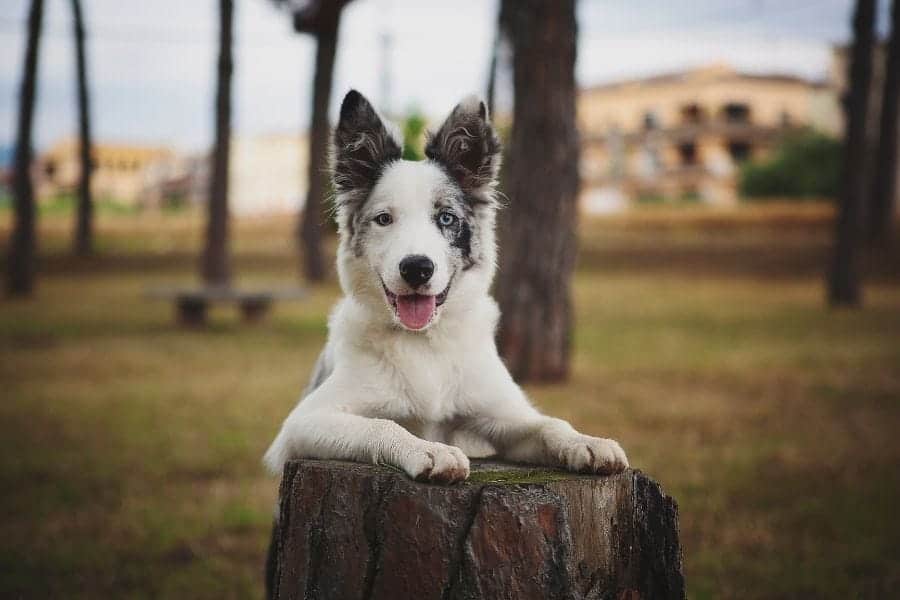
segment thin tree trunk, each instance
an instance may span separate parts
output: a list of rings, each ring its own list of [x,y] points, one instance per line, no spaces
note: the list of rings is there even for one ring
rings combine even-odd
[[[35,214],[35,203],[30,171],[32,160],[32,132],[38,59],[43,13],[43,0],[32,0],[28,21],[28,36],[19,101],[19,108],[13,182],[14,208],[14,222],[9,249],[7,272],[7,292],[14,296],[30,295],[34,288],[36,253]]]
[[[228,249],[228,190],[231,114],[231,81],[233,69],[232,46],[233,0],[220,0],[220,27],[215,130],[215,142],[208,208],[208,217],[206,235],[206,245],[202,266],[202,276],[207,285],[224,286],[230,284],[230,259]]]
[[[80,154],[81,170],[78,189],[77,220],[74,238],[74,254],[81,256],[90,255],[93,251],[93,206],[91,194],[92,152],[92,143],[90,125],[90,114],[87,81],[83,20],[80,0],[72,0],[72,6],[76,55],[78,108],[79,112]]]
[[[900,108],[900,0],[894,0],[892,4],[892,18],[891,35],[887,53],[880,124],[880,134],[872,203],[869,215],[869,235],[871,240],[877,243],[886,240],[890,233],[894,218],[894,207],[898,183],[898,130],[900,126],[898,122],[898,108]]]
[[[855,306],[860,304],[861,299],[858,249],[862,226],[861,219],[865,192],[866,172],[866,135],[867,115],[872,69],[872,54],[874,34],[875,0],[857,0],[853,23],[854,37],[848,77],[849,87],[846,106],[846,128],[843,155],[842,189],[839,201],[834,254],[828,281],[828,301],[833,306]]]
[[[501,234],[501,269],[496,290],[502,313],[499,335],[499,347],[513,376],[520,381],[548,381],[564,379],[568,374],[572,323],[572,306],[570,284],[576,253],[575,229],[577,214],[579,148],[575,117],[575,66],[577,29],[574,0],[502,0],[501,21],[512,46],[514,82],[514,116],[504,182],[510,205],[504,213]]]
[[[498,66],[498,57],[502,35],[501,24],[498,22],[494,40],[492,45],[488,75],[486,90],[486,102],[489,115],[493,118],[495,113],[496,82]]]
[[[299,240],[303,251],[305,276],[311,281],[323,281],[326,271],[321,244],[322,236],[323,208],[326,192],[326,173],[330,126],[328,116],[331,93],[338,32],[343,2],[333,2],[323,2],[320,8],[319,27],[315,35],[317,41],[308,168],[308,186],[306,202],[299,224]]]

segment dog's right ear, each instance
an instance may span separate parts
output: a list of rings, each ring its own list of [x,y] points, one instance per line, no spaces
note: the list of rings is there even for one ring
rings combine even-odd
[[[373,107],[364,96],[354,89],[346,94],[341,106],[339,122],[334,134],[334,148],[333,181],[338,194],[358,194],[364,198],[375,184],[386,164],[401,158],[401,148]]]

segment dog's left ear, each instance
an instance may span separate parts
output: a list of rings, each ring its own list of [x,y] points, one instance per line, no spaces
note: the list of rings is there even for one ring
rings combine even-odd
[[[466,193],[485,191],[495,182],[500,163],[500,142],[489,120],[485,103],[475,96],[470,96],[457,105],[436,133],[430,135],[424,152],[428,158],[443,165]]]

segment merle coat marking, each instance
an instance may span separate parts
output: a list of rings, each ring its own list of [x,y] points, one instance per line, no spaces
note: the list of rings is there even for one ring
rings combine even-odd
[[[500,312],[488,292],[495,272],[495,184],[501,148],[482,101],[470,97],[459,104],[428,142],[424,162],[401,161],[401,145],[391,126],[384,122],[364,97],[353,90],[344,98],[334,139],[333,172],[340,240],[336,265],[344,294],[329,319],[329,338],[302,399],[290,413],[264,458],[269,468],[277,473],[290,458],[307,457],[386,463],[401,469],[413,478],[446,483],[465,479],[469,473],[469,456],[495,453],[503,458],[588,472],[609,473],[627,468],[626,455],[615,441],[581,434],[564,421],[539,414],[512,379],[498,355],[493,336]],[[410,264],[419,269],[414,277],[409,274]]]

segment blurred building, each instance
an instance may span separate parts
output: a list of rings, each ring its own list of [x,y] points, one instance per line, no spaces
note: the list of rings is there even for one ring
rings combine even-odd
[[[241,215],[295,213],[304,205],[307,186],[307,172],[309,143],[307,135],[287,134],[271,134],[247,137],[236,137],[232,140],[229,199],[231,210],[234,214]]]
[[[92,191],[95,197],[107,199],[127,205],[137,205],[144,186],[147,170],[159,163],[174,160],[175,152],[168,147],[109,143],[95,143],[93,150],[93,162]],[[40,157],[37,163],[36,184],[39,197],[48,197],[75,192],[80,176],[79,144],[77,137],[59,141]]]
[[[208,185],[208,157],[201,155],[174,154],[146,165],[142,177],[141,185],[137,198],[137,204],[142,208],[176,208],[199,203],[205,200],[205,191]]]
[[[605,208],[643,199],[691,199],[717,205],[731,205],[737,201],[738,168],[741,162],[765,157],[785,134],[800,127],[810,127],[832,134],[840,133],[841,117],[836,92],[830,85],[790,76],[741,73],[723,64],[681,72],[581,89],[578,100],[578,116],[582,139],[582,163],[583,201],[588,210]]]
[[[207,200],[210,174],[210,159],[207,153],[192,155],[180,153],[170,148],[120,144],[97,143],[94,148],[94,172],[92,184],[95,197],[131,206],[146,208],[176,207],[187,205],[203,205]],[[307,182],[308,137],[289,133],[245,137],[237,136],[232,139],[229,179],[229,200],[231,212],[237,215],[296,213],[304,204]],[[39,197],[44,198],[76,192],[80,170],[77,139],[66,139],[55,144],[37,160],[35,178]]]

